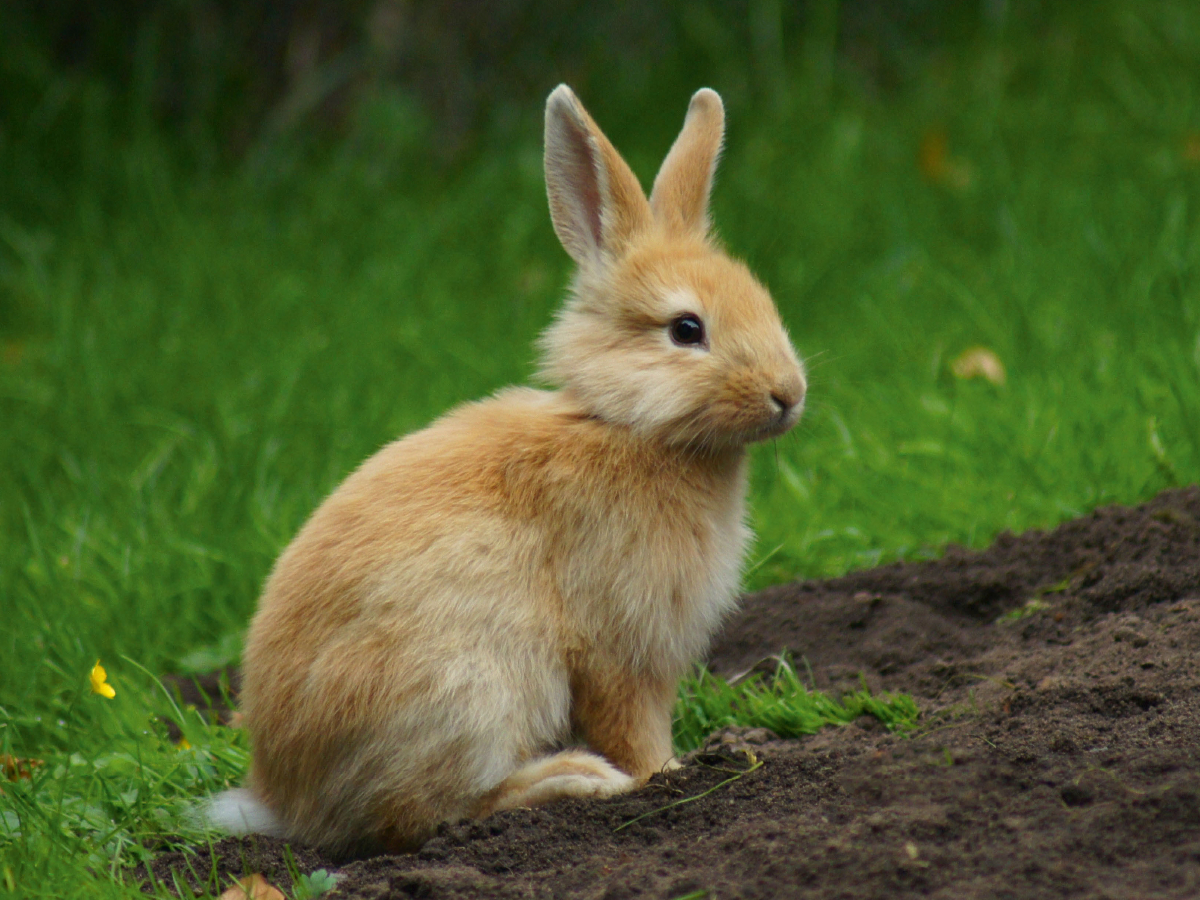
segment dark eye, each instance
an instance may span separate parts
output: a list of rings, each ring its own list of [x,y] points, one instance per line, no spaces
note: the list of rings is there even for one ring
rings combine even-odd
[[[671,322],[670,329],[671,340],[678,345],[685,346],[702,344],[706,338],[703,324],[699,317],[693,314],[687,313],[677,317]]]

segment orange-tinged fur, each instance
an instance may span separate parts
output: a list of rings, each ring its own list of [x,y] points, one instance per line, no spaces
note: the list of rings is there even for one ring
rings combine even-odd
[[[719,97],[700,91],[648,200],[622,160],[567,88],[559,87],[547,102],[546,179],[555,229],[579,266],[571,297],[542,340],[542,377],[557,390],[510,389],[458,409],[371,457],[318,509],[275,564],[249,632],[244,661],[243,713],[254,746],[249,791],[286,837],[340,851],[411,848],[443,821],[568,796],[605,796],[631,788],[673,762],[670,729],[675,686],[734,602],[748,531],[744,523],[745,444],[786,431],[802,410],[805,377],[768,294],[743,265],[724,256],[707,234],[707,201],[724,122]],[[672,323],[682,314],[699,316],[706,329],[703,345],[685,346],[672,338]]]

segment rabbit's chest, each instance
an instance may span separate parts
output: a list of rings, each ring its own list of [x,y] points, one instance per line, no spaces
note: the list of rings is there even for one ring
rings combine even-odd
[[[580,531],[570,543],[572,551],[557,574],[565,606],[589,642],[607,643],[617,655],[667,671],[683,670],[705,651],[712,633],[736,602],[742,562],[751,533],[744,522],[744,492],[739,480],[703,505],[672,505],[670,498],[629,497],[629,504],[616,503],[592,519],[580,522]]]

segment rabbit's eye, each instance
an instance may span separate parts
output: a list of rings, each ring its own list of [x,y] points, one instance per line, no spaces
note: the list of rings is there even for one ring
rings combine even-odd
[[[705,339],[704,326],[699,317],[693,314],[688,313],[676,317],[670,324],[670,334],[672,341],[678,345],[687,346],[702,344]]]

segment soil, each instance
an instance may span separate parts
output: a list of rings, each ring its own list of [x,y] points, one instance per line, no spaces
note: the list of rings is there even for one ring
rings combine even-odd
[[[985,552],[950,547],[939,561],[889,565],[831,580],[792,583],[749,596],[712,648],[710,667],[730,677],[783,650],[807,662],[817,687],[834,692],[859,686],[860,674],[875,689],[909,692],[924,712],[916,733],[891,734],[871,718],[794,741],[764,733],[718,735],[682,768],[627,796],[605,801],[563,801],[535,810],[508,811],[483,821],[448,824],[416,854],[341,862],[294,850],[300,872],[324,867],[343,876],[332,896],[362,898],[876,898],[1200,898],[1200,489],[1172,490],[1137,508],[1107,507],[1049,532],[1001,535]],[[287,891],[290,883],[282,845],[265,837],[225,840],[187,856],[191,871],[260,872]],[[158,878],[183,868],[184,855],[172,852],[153,863]]]

